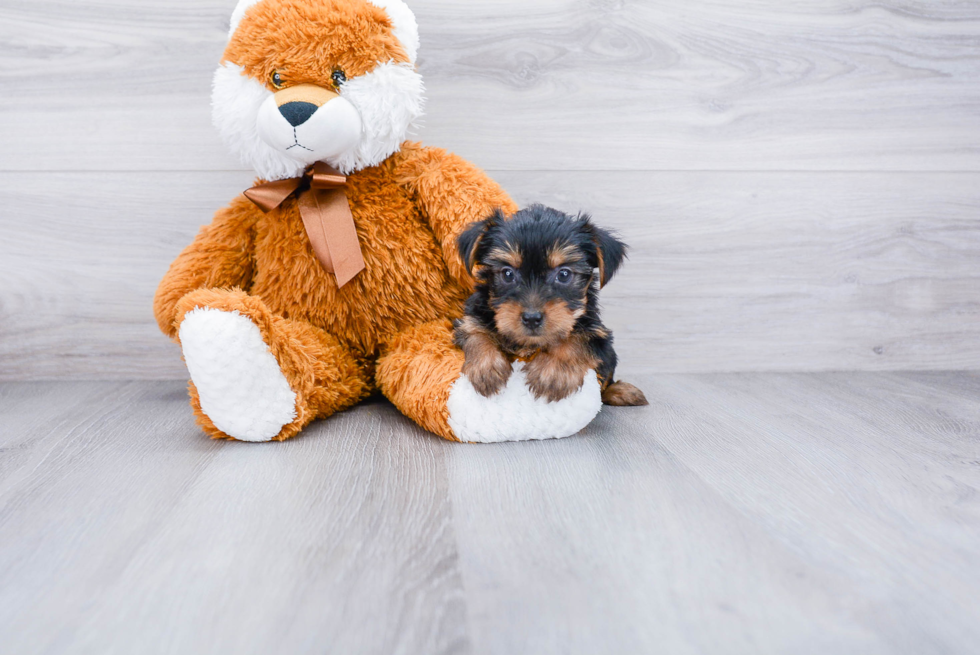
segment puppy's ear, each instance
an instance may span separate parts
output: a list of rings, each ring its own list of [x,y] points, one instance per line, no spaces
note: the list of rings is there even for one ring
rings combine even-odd
[[[497,208],[491,216],[484,220],[472,223],[457,238],[457,247],[461,258],[468,272],[472,275],[477,259],[480,244],[489,229],[503,222],[505,218],[501,210]]]
[[[589,233],[596,248],[596,258],[593,264],[600,271],[600,286],[604,287],[612,278],[625,260],[628,247],[611,232],[594,225],[591,221],[591,216],[583,215],[585,231]]]

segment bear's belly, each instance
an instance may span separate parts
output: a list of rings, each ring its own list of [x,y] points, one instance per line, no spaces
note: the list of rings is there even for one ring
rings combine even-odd
[[[272,311],[291,319],[307,321],[330,333],[363,357],[372,357],[387,338],[409,327],[444,318],[459,318],[468,292],[450,274],[434,235],[414,214],[411,207],[398,207],[403,211],[369,211],[352,203],[366,269],[340,290],[333,275],[326,272],[314,255],[301,220],[294,206],[284,205],[280,211],[270,213],[256,232],[256,268],[250,293],[261,297]]]

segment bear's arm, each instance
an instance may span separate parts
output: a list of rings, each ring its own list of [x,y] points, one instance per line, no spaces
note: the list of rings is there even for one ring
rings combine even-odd
[[[498,207],[509,216],[519,209],[505,191],[479,168],[464,159],[438,148],[425,148],[413,143],[405,143],[401,152],[403,159],[399,168],[400,179],[413,193],[422,213],[429,223],[440,245],[451,274],[468,288],[472,288],[473,281],[458,252],[456,239],[470,223],[486,218]]]
[[[235,199],[231,204],[217,212],[211,224],[202,228],[194,240],[175,260],[158,287],[154,302],[154,313],[161,330],[171,338],[175,338],[174,315],[177,302],[189,292],[202,288],[248,288],[252,281],[254,267],[253,260],[254,226],[263,213],[243,196]]]

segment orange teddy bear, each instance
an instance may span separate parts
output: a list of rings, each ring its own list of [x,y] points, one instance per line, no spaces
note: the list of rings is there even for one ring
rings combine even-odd
[[[602,407],[598,382],[588,374],[579,392],[555,404],[535,399],[528,392],[518,370],[502,393],[488,399],[475,393],[462,373],[463,354],[453,345],[451,320],[459,317],[474,284],[457,251],[456,238],[469,225],[501,207],[508,215],[517,209],[505,192],[474,165],[444,151],[404,141],[409,129],[423,109],[423,84],[414,66],[419,37],[413,14],[401,0],[241,0],[233,15],[229,41],[214,81],[213,119],[223,138],[259,174],[258,184],[218,213],[174,262],[156,293],[154,311],[162,331],[180,343],[191,378],[190,400],[201,427],[213,437],[252,441],[286,440],[311,422],[350,407],[378,389],[417,424],[447,439],[473,442],[565,437],[582,429]]]

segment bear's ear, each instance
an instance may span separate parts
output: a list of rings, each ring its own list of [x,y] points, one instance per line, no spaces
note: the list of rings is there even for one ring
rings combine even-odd
[[[491,216],[486,219],[470,224],[465,231],[458,236],[457,245],[460,256],[468,272],[472,275],[477,262],[480,246],[489,229],[498,225],[506,220],[502,210],[497,208]]]
[[[600,286],[604,287],[612,278],[621,266],[626,257],[627,247],[615,234],[592,224],[590,215],[582,215],[585,231],[590,235],[596,249],[596,257],[592,263],[594,267],[599,269],[600,277]]]

